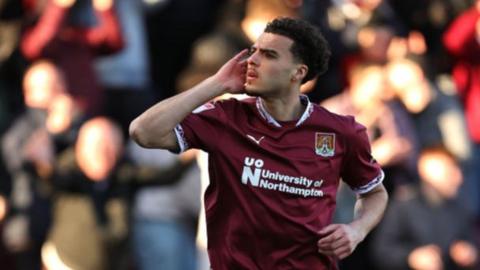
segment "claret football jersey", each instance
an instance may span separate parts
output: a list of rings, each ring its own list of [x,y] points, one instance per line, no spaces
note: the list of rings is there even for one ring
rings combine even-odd
[[[353,117],[340,116],[329,112],[325,109],[309,102],[306,96],[300,96],[306,108],[301,118],[295,121],[281,122],[275,120],[265,109],[261,98],[249,98],[242,100],[231,99],[208,103],[196,109],[174,129],[182,151],[191,148],[199,148],[209,153],[209,169],[210,183],[206,191],[205,196],[209,259],[213,270],[252,269],[270,270],[295,269],[336,269],[335,259],[318,253],[316,243],[319,239],[318,231],[332,222],[338,185],[341,178],[357,193],[368,192],[383,181],[383,172],[372,157],[365,127],[355,122]]]

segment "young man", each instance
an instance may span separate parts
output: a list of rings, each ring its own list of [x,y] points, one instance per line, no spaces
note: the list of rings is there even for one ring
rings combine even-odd
[[[336,269],[335,260],[347,257],[380,220],[387,202],[387,194],[382,184],[383,172],[371,156],[369,144],[364,127],[354,122],[353,118],[335,115],[309,102],[305,96],[300,95],[300,85],[325,70],[330,53],[326,42],[319,32],[306,22],[282,17],[270,22],[264,32],[250,49],[241,52],[223,66],[216,74],[189,90],[155,105],[132,122],[130,128],[131,135],[141,146],[181,151],[191,148],[201,148],[209,153],[210,184],[205,195],[210,262],[213,270],[236,269]],[[331,224],[336,192],[340,177],[359,194],[353,222],[349,224]],[[255,97],[239,101],[234,99],[205,103],[225,93],[245,93]]]

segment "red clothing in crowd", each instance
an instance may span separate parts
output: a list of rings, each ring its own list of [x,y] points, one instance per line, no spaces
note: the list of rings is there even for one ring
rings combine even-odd
[[[480,13],[475,7],[465,12],[455,19],[444,34],[443,39],[444,44],[447,49],[457,60],[453,70],[453,77],[457,86],[458,92],[463,101],[466,118],[470,134],[474,142],[480,143],[480,38],[476,33],[476,24],[480,17]]]
[[[318,231],[332,222],[338,185],[341,177],[356,193],[366,193],[382,182],[383,172],[370,154],[370,147],[364,127],[355,122],[352,117],[345,117],[333,114],[301,97],[307,109],[298,121],[278,122],[266,111],[260,98],[251,98],[241,101],[233,99],[204,105],[188,116],[175,129],[181,149],[199,148],[209,152],[210,183],[205,194],[205,203],[208,238],[208,249],[212,270],[243,269],[315,269],[319,270],[337,269],[335,259],[317,252]]]
[[[58,6],[51,0],[47,5],[37,23],[25,31],[21,43],[21,50],[28,59],[33,60],[44,58],[49,59],[61,69],[65,76],[68,90],[83,109],[88,113],[98,113],[101,107],[103,95],[97,80],[93,66],[93,60],[99,54],[112,53],[122,48],[123,43],[120,26],[113,8],[101,12],[96,10],[97,24],[91,28],[66,25],[69,9]]]

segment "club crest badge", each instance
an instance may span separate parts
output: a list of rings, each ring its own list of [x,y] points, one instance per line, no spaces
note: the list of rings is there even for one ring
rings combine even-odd
[[[333,133],[324,133],[319,132],[315,133],[315,150],[316,154],[321,156],[324,157],[330,157],[334,156],[335,152],[335,134]]]

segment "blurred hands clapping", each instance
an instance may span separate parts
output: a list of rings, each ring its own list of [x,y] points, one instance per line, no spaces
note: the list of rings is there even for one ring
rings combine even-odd
[[[61,7],[66,8],[70,8],[76,1],[77,0],[53,0],[55,4]]]
[[[111,8],[113,4],[113,0],[93,0],[93,7],[96,9],[94,10],[103,11],[110,9]]]

